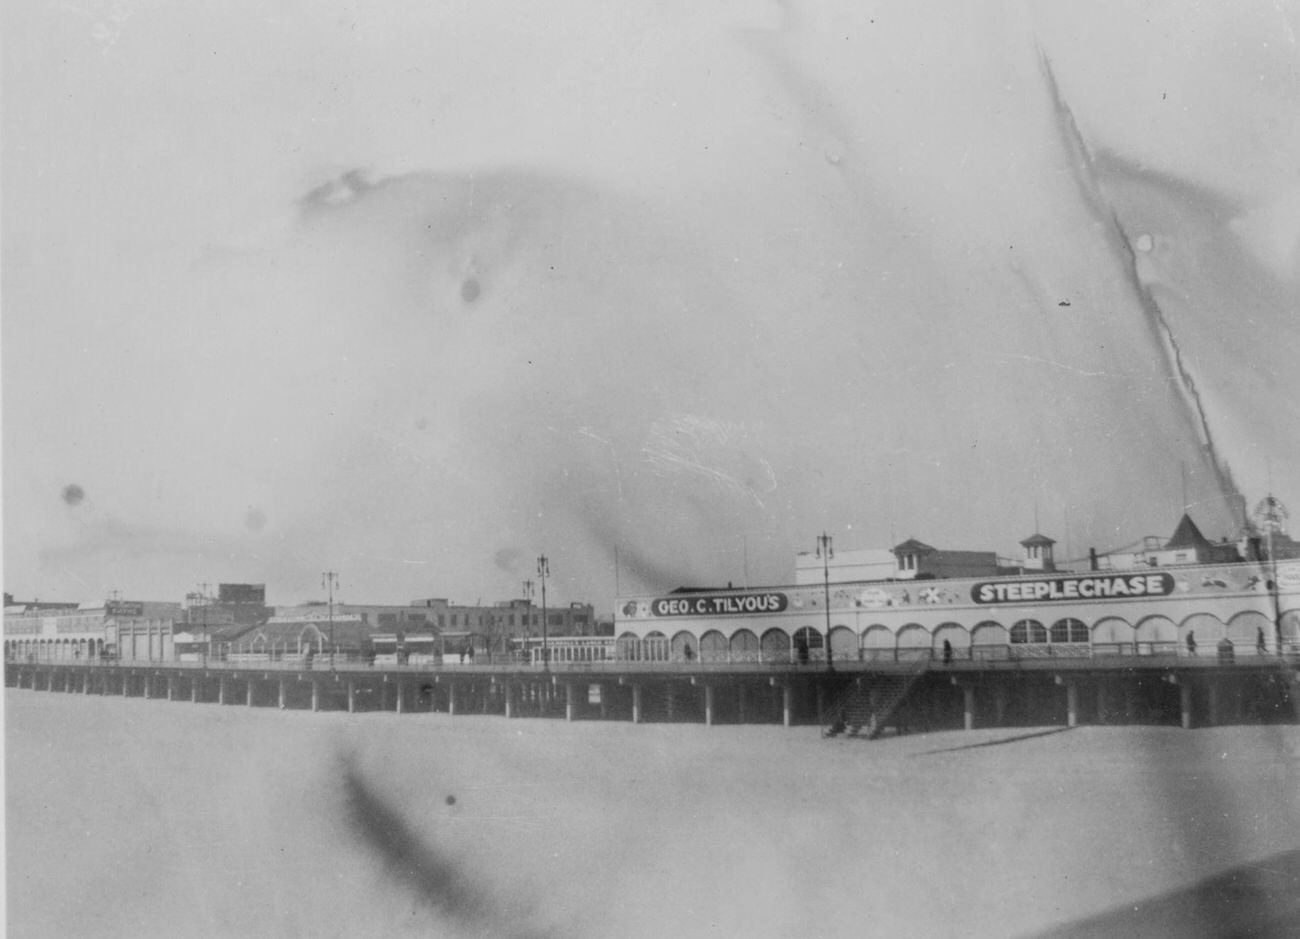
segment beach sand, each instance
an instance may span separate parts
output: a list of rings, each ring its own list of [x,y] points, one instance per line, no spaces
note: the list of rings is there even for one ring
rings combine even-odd
[[[1248,864],[1267,864],[1300,848],[1300,727],[1256,726],[1187,730],[1165,727],[1022,728],[927,734],[873,741],[821,739],[818,727],[603,723],[473,716],[322,713],[6,690],[6,841],[10,937],[327,936],[1027,936],[1104,914],[1149,908],[1155,899]],[[1214,936],[1242,914],[1192,896],[1193,919]],[[1294,908],[1299,891],[1262,901],[1272,922]]]

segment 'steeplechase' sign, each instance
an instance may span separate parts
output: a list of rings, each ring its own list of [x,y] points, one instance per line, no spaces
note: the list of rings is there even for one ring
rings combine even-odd
[[[1017,603],[1098,599],[1157,597],[1170,595],[1175,590],[1175,578],[1168,572],[1144,573],[1134,574],[1100,574],[1050,578],[1028,581],[992,581],[978,582],[971,587],[971,599],[978,604]]]

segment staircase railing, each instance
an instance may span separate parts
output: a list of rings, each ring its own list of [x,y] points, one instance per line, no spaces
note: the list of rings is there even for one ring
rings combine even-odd
[[[866,739],[875,739],[883,732],[889,720],[906,698],[915,684],[930,668],[930,661],[922,660],[905,673],[877,677],[864,687],[862,678],[855,679],[823,713],[820,721],[823,728],[823,736],[832,737],[843,733],[849,736],[865,735]],[[883,688],[884,694],[873,704],[871,698],[873,690]]]

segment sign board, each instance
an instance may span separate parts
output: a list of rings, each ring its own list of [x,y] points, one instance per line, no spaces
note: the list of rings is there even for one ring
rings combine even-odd
[[[721,594],[696,597],[676,597],[658,598],[651,602],[650,609],[652,614],[659,617],[778,613],[784,611],[788,605],[788,599],[785,594],[777,592]]]
[[[971,588],[971,599],[977,604],[1045,602],[1168,596],[1175,590],[1175,578],[1167,572],[1117,575],[1088,575],[1047,578],[1029,581],[987,581],[975,583]]]
[[[115,617],[142,617],[144,613],[144,603],[135,601],[106,601],[105,606],[105,615]]]
[[[231,584],[221,583],[218,588],[218,601],[223,604],[229,603],[234,604],[244,603],[253,604],[265,604],[265,584]]]

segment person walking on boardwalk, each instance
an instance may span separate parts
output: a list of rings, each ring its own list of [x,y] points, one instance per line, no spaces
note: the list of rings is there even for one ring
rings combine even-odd
[[[1264,655],[1267,653],[1265,632],[1262,627],[1257,627],[1256,646],[1257,654]]]
[[[1196,643],[1194,631],[1189,631],[1186,638],[1186,645],[1189,656],[1196,656]]]

